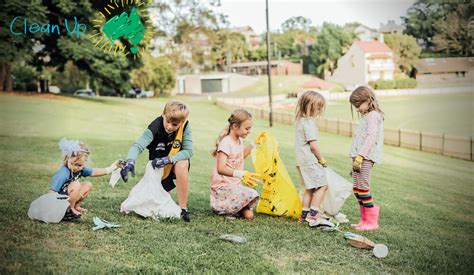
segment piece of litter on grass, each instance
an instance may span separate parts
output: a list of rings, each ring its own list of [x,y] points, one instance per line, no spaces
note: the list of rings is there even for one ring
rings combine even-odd
[[[121,173],[120,175],[122,169],[121,168],[117,168],[119,169],[114,170],[111,175],[109,182],[109,185],[113,188],[115,187],[121,177]]]
[[[350,245],[357,248],[366,249],[373,249],[375,245],[375,243],[367,238],[361,235],[350,232],[346,232],[345,234],[344,232],[344,238],[348,241]]]
[[[116,228],[120,227],[120,225],[111,223],[105,220],[103,220],[97,217],[94,217],[93,220],[94,225],[96,225],[92,228],[93,230],[94,231],[99,229],[108,228]]]
[[[235,243],[246,243],[246,238],[240,236],[229,234],[224,234],[219,237],[219,239],[226,241],[232,242]]]
[[[382,244],[376,244],[373,249],[373,255],[378,258],[384,258],[388,256],[388,247],[386,245]]]

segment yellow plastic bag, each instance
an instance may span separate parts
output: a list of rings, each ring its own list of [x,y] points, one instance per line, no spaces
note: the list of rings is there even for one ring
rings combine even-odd
[[[257,212],[276,216],[293,218],[297,218],[301,215],[302,207],[301,201],[290,177],[283,163],[280,158],[277,143],[271,134],[265,132],[263,140],[252,153],[252,160],[256,173],[261,175],[263,183],[262,193],[256,209]]]

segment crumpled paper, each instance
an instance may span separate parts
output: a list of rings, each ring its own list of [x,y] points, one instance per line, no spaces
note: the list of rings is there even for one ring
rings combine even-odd
[[[99,229],[110,228],[116,228],[120,227],[120,225],[111,223],[111,222],[104,220],[101,219],[97,217],[94,217],[93,220],[93,224],[96,226],[91,229],[94,231],[95,231]]]

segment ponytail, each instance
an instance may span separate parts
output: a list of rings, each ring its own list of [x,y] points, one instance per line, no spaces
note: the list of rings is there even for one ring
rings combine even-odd
[[[230,131],[230,124],[226,126],[221,132],[215,143],[215,147],[212,153],[212,156],[215,157],[217,156],[218,148],[218,146],[221,141],[225,136],[229,135]]]

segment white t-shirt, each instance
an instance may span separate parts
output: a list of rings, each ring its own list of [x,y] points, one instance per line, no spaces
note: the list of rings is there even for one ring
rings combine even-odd
[[[296,165],[298,166],[311,165],[309,164],[319,163],[316,157],[311,151],[309,142],[317,140],[318,134],[318,130],[315,119],[302,117],[296,121],[295,136],[295,153]]]

